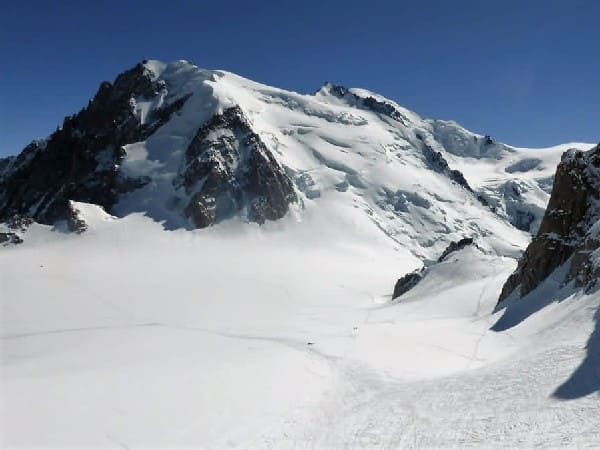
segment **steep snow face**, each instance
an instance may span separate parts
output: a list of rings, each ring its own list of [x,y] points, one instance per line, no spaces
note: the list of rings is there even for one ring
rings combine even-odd
[[[542,149],[520,148],[513,147],[494,141],[491,137],[472,133],[453,121],[424,119],[394,102],[364,89],[348,89],[328,83],[315,95],[325,97],[336,97],[338,103],[364,108],[369,105],[383,115],[393,118],[403,126],[414,129],[422,136],[427,136],[428,143],[435,151],[439,151],[452,168],[461,172],[480,199],[484,200],[496,213],[510,221],[513,225],[522,230],[535,233],[539,225],[549,198],[554,172],[562,153],[570,149],[588,150],[594,144],[578,143],[570,143]]]

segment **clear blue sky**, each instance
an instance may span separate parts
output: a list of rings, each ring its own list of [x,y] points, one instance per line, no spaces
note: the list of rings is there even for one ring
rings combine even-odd
[[[306,93],[316,90],[326,79],[351,87],[364,87],[384,95],[425,116],[456,120],[473,131],[490,134],[504,142],[524,146],[543,146],[570,141],[598,141],[600,137],[600,0],[499,0],[325,1],[181,1],[177,0],[115,1],[33,1],[4,2],[0,14],[0,155],[18,153],[32,138],[47,136],[66,115],[78,111],[96,91],[101,80],[113,80],[118,73],[145,58],[167,60],[188,59],[205,68],[229,70],[261,82]]]

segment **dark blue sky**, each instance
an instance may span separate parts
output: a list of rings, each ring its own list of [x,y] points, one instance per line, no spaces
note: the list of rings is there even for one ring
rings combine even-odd
[[[62,1],[29,1],[5,2],[0,13],[0,155],[19,152],[32,138],[46,136],[68,114],[78,111],[97,90],[98,84],[145,58],[168,60],[189,59],[202,67],[232,71],[260,82],[301,92],[314,92],[326,79],[351,87],[364,87],[382,94],[427,117],[452,119],[477,132],[490,134],[504,142],[524,146],[543,146],[570,141],[596,141],[600,139],[600,2],[595,0],[550,0],[362,1],[208,1]]]

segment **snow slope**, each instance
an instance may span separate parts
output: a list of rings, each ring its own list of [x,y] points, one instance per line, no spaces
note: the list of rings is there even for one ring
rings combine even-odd
[[[421,264],[409,251],[395,248],[372,233],[369,218],[356,209],[347,212],[355,221],[355,228],[334,229],[320,211],[309,210],[301,223],[290,218],[260,226],[232,222],[200,231],[166,231],[139,213],[115,220],[92,206],[77,205],[91,227],[83,235],[59,234],[40,224],[30,228],[22,245],[0,251],[2,297],[2,337],[3,443],[7,448],[34,447],[83,448],[363,448],[559,446],[599,442],[597,393],[565,402],[551,396],[585,358],[585,347],[600,300],[597,295],[564,300],[502,332],[489,331],[503,312],[492,314],[501,285],[515,265],[513,259],[487,255],[471,246],[430,268],[427,278],[397,303],[390,303],[391,279]]]

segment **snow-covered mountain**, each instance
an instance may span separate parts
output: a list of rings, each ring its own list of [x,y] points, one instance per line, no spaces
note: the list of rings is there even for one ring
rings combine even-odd
[[[103,83],[95,97],[83,111],[65,119],[63,127],[44,140],[31,143],[19,156],[3,163],[0,191],[0,219],[6,220],[16,214],[50,225],[73,216],[69,200],[98,204],[108,212],[119,217],[141,211],[168,228],[204,227],[234,217],[256,222],[280,219],[291,209],[298,213],[314,204],[328,203],[336,215],[349,208],[358,209],[385,235],[420,258],[436,258],[450,242],[466,236],[481,238],[485,247],[501,254],[513,254],[525,245],[530,236],[517,230],[536,231],[547,201],[553,173],[561,153],[568,147],[586,148],[580,144],[538,150],[514,148],[470,132],[452,122],[426,120],[391,101],[363,89],[349,89],[327,83],[313,95],[302,95],[262,85],[224,71],[206,71],[184,61],[167,64],[148,60],[118,76],[114,83]]]
[[[591,144],[569,144],[543,149],[516,148],[464,129],[455,122],[426,119],[373,92],[326,83],[309,96],[259,84],[228,72],[201,69],[188,62],[143,61],[101,88],[85,109],[67,119],[55,133],[0,162],[0,295],[2,303],[2,436],[8,447],[135,448],[438,448],[584,445],[600,441],[597,368],[599,295],[592,289],[596,256],[596,152]],[[407,273],[399,287],[403,294],[392,302],[393,283]],[[562,273],[576,266],[580,269],[570,279]]]

